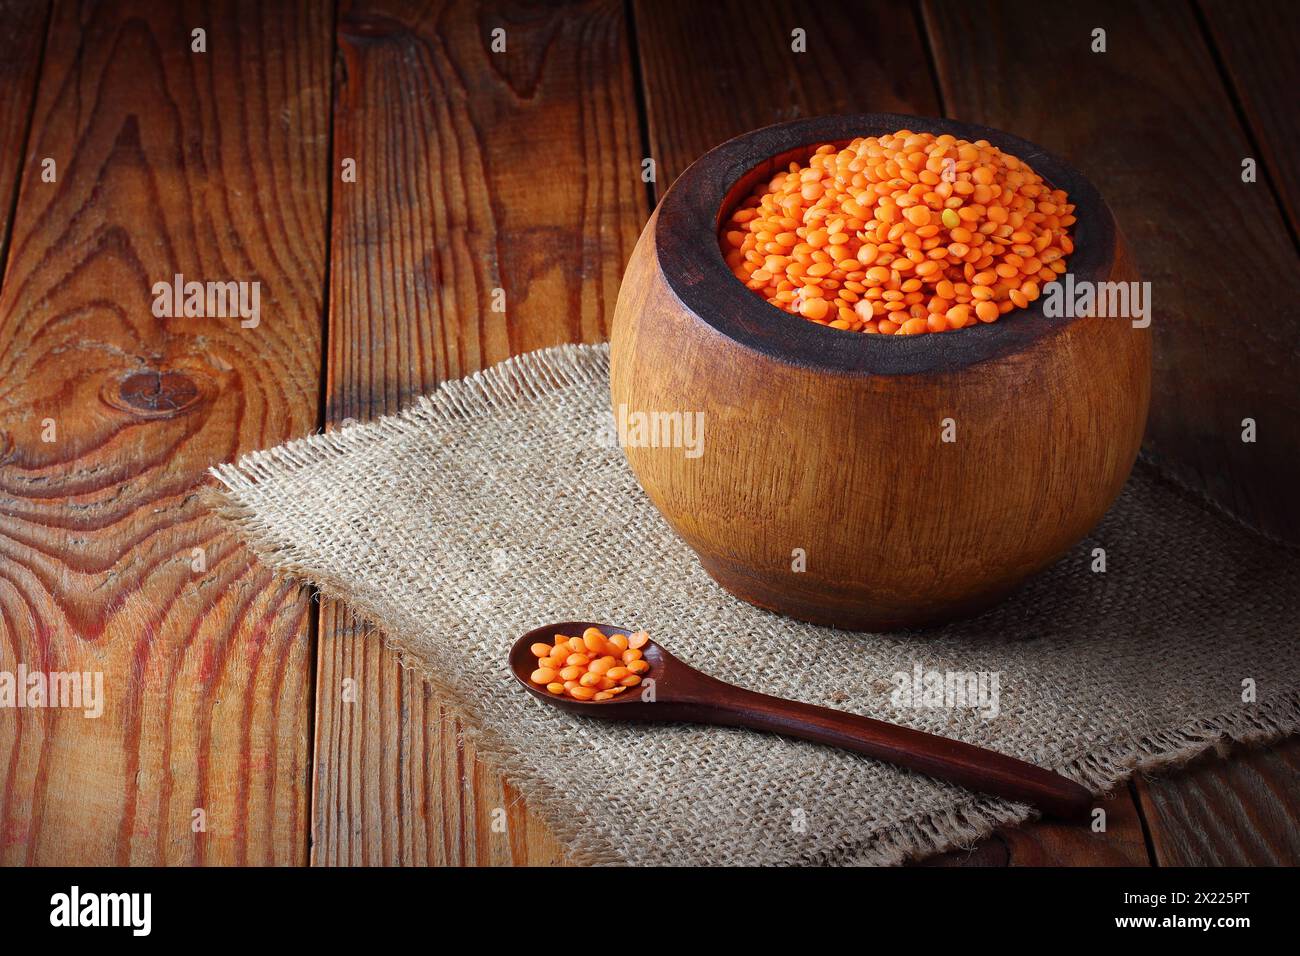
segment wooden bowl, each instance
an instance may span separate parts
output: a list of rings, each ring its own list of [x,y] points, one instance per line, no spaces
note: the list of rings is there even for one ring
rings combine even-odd
[[[731,274],[718,247],[718,225],[758,183],[820,144],[906,129],[987,141],[1025,161],[1077,206],[1069,268],[1076,281],[1132,281],[1137,277],[1112,216],[1093,185],[1074,169],[1025,140],[992,129],[937,119],[883,113],[798,120],[744,134],[706,153],[676,180],[645,227],[624,275],[611,334],[613,408],[623,425],[651,422],[636,413],[703,413],[704,437],[698,456],[681,447],[651,447],[646,432],[624,431],[627,459],[648,496],[717,582],[744,601],[807,621],[855,630],[884,630],[932,624],[978,612],[1057,559],[1096,524],[1125,484],[1143,436],[1150,391],[1150,335],[1124,318],[1045,318],[1041,299],[992,323],[944,333],[897,337],[833,330],[788,314],[764,302]],[[956,442],[941,441],[948,419],[955,423]]]

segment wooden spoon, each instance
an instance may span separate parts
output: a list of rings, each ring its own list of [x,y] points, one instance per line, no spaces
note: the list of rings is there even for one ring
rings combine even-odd
[[[537,642],[551,644],[555,634],[579,636],[591,626],[608,635],[634,633],[628,629],[591,622],[562,622],[538,628],[517,639],[510,653],[510,669],[515,678],[530,694],[553,706],[594,718],[642,721],[675,721],[749,728],[843,748],[978,791],[1035,806],[1046,815],[1063,820],[1082,821],[1088,814],[1093,800],[1087,789],[1053,772],[1003,754],[947,738],[845,712],[757,693],[720,681],[681,662],[654,641],[642,647],[643,657],[651,668],[644,678],[653,681],[653,701],[645,687],[635,687],[609,700],[585,702],[552,693],[528,680],[538,663],[530,648]]]

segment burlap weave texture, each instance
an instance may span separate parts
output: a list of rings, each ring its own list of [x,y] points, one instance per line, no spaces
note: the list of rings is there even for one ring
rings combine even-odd
[[[300,440],[213,470],[224,486],[221,509],[266,564],[351,602],[464,718],[481,751],[496,762],[582,862],[678,864],[889,863],[971,842],[997,826],[1026,818],[1028,810],[833,749],[744,731],[676,725],[628,726],[578,719],[533,700],[511,684],[505,654],[516,635],[551,620],[600,620],[644,627],[686,662],[745,687],[892,720],[996,749],[1053,768],[1101,792],[1140,768],[1180,762],[1224,738],[1265,741],[1300,729],[1300,655],[1296,652],[1300,559],[1236,526],[1141,463],[1116,505],[1087,540],[1001,606],[971,621],[924,632],[887,635],[849,634],[802,624],[751,608],[715,586],[643,495],[611,437],[607,346],[566,346],[521,357],[443,388],[400,415]],[[921,671],[997,673],[999,698],[996,717],[972,708],[906,706],[893,700],[897,676]],[[1091,570],[1094,547],[1106,549],[1106,573]],[[1242,702],[1245,680],[1256,682],[1258,699]]]

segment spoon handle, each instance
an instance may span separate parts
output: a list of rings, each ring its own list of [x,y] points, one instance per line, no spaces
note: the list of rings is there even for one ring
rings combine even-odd
[[[771,732],[843,748],[978,791],[1038,807],[1046,816],[1078,822],[1086,818],[1092,805],[1092,796],[1084,787],[1056,773],[991,750],[863,716],[771,696],[724,684],[726,690],[698,703],[712,722]]]

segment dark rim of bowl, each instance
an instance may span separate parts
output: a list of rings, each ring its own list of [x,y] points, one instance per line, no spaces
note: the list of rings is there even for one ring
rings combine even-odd
[[[659,204],[656,234],[656,258],[669,287],[688,310],[721,334],[764,355],[799,366],[844,373],[892,375],[950,371],[1019,351],[1072,323],[1074,318],[1046,318],[1042,298],[991,323],[949,332],[911,336],[884,336],[834,329],[798,318],[766,302],[737,280],[723,259],[717,238],[722,219],[750,190],[735,190],[742,181],[756,182],[777,170],[774,159],[826,143],[845,143],[859,136],[881,135],[903,129],[986,141],[1024,161],[1052,187],[1065,190],[1076,207],[1071,236],[1076,246],[1067,263],[1076,282],[1105,280],[1113,265],[1116,241],[1114,221],[1095,187],[1077,170],[1030,142],[995,129],[943,119],[897,114],[850,114],[796,120],[756,130],[727,141],[704,154],[682,173]]]

